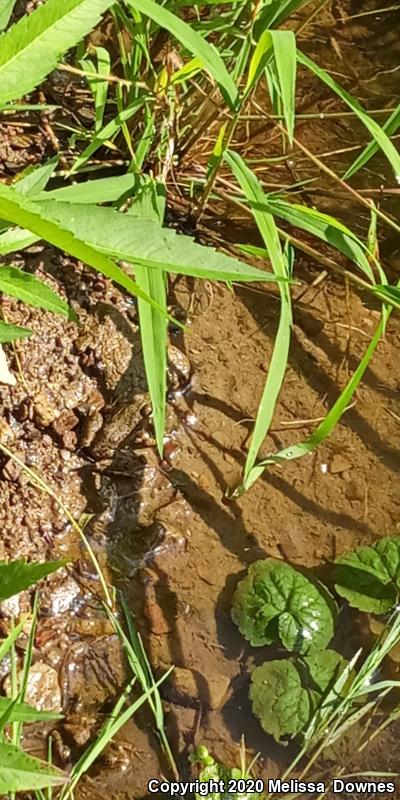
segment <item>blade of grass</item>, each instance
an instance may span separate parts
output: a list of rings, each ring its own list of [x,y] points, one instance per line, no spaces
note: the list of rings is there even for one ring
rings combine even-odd
[[[367,164],[370,159],[379,151],[379,144],[373,139],[351,165],[343,176],[343,180],[347,180],[359,171],[363,167]],[[382,130],[389,136],[394,135],[400,126],[400,104],[394,110],[383,126]]]
[[[355,112],[360,120],[370,132],[374,140],[388,160],[392,167],[397,182],[400,182],[400,155],[386,133],[370,115],[366,111],[357,100],[356,100],[327,73],[324,69],[320,67],[311,59],[299,51],[297,51],[297,56],[299,63],[306,67],[332,90]]]
[[[289,285],[280,282],[279,287],[281,302],[279,323],[267,379],[258,411],[245,466],[243,482],[243,491],[253,482],[251,478],[258,452],[267,434],[271,423],[286,371],[289,351],[292,319],[291,299]],[[247,198],[270,258],[275,275],[279,278],[289,279],[288,260],[282,251],[280,240],[273,216],[267,211],[260,211],[257,205],[265,203],[265,195],[258,180],[238,154],[228,150],[224,157]]]
[[[254,466],[252,472],[247,481],[247,489],[261,476],[264,470],[268,465],[281,464],[287,461],[303,457],[317,448],[332,432],[338,423],[343,413],[350,402],[364,374],[382,336],[384,329],[384,319],[382,318],[368,347],[361,361],[347,385],[322,422],[308,438],[299,444],[287,447],[275,454],[271,454]]]
[[[161,27],[167,30],[194,56],[200,59],[204,67],[217,84],[226,101],[231,109],[235,109],[239,96],[237,87],[229,74],[217,49],[199,34],[189,25],[166,8],[150,0],[124,0],[127,5],[149,17]]]
[[[91,140],[89,145],[85,149],[78,157],[69,171],[66,177],[69,177],[81,169],[84,164],[94,155],[99,148],[116,136],[124,123],[125,123],[141,109],[145,102],[146,96],[141,96],[130,105],[118,113],[115,118],[108,123],[100,130],[96,134]]]

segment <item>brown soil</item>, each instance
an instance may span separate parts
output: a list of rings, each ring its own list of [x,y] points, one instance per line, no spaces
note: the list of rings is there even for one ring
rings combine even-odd
[[[202,743],[227,764],[237,763],[241,735],[250,751],[261,753],[256,769],[263,777],[276,777],[290,757],[267,738],[252,715],[247,698],[249,671],[266,656],[247,647],[230,619],[230,603],[237,580],[255,559],[268,555],[324,573],[325,565],[344,550],[400,530],[399,449],[399,381],[395,367],[400,341],[399,321],[394,315],[362,385],[334,434],[312,455],[281,468],[269,468],[251,491],[235,501],[226,496],[240,481],[250,433],[270,361],[279,309],[275,291],[253,286],[229,289],[178,279],[171,286],[171,305],[189,323],[184,334],[173,335],[173,343],[191,364],[190,385],[184,356],[182,370],[172,370],[166,461],[158,461],[147,416],[120,440],[107,461],[94,458],[89,436],[120,407],[137,407],[145,391],[135,305],[109,283],[47,248],[36,247],[20,256],[20,263],[45,279],[70,301],[79,318],[79,325],[3,298],[0,306],[7,320],[32,328],[36,335],[6,351],[18,379],[16,388],[1,388],[1,440],[50,484],[77,520],[84,511],[94,515],[85,531],[107,575],[126,595],[156,674],[174,663],[175,670],[164,691],[168,733],[183,776],[188,772],[187,754],[193,745]],[[119,645],[99,602],[101,591],[86,551],[53,500],[30,485],[23,471],[3,457],[0,482],[1,558],[69,556],[74,561],[47,582],[42,598],[34,658],[42,678],[38,690],[65,713],[55,760],[66,768],[93,736],[128,677]],[[380,316],[370,300],[329,277],[312,287],[321,267],[298,255],[295,273],[304,283],[294,289],[294,323],[289,368],[264,453],[303,439],[326,413],[364,352]],[[341,81],[370,108],[393,103],[397,41],[392,35],[398,14],[384,27],[380,17],[340,23],[340,4],[333,3],[302,36],[304,50],[342,75]],[[144,712],[131,721],[79,789],[79,798],[143,799],[149,778],[166,773],[150,717]],[[328,123],[300,122],[296,134],[314,152],[332,151],[359,142],[360,129],[350,117]],[[204,240],[259,243],[253,226],[225,204],[207,216],[199,233]],[[350,217],[353,226],[365,230],[365,217],[332,187],[322,196],[320,183],[307,190],[302,200]],[[258,124],[237,134],[248,139],[244,154],[256,158],[275,152],[279,143]],[[289,166],[266,168],[262,177],[280,185],[315,174],[299,153]],[[299,110],[337,110],[317,84],[300,80]],[[395,754],[381,745],[355,764],[356,768],[397,769]],[[28,154],[12,157],[18,149],[7,136],[3,149],[7,176],[29,162]],[[377,160],[367,174],[374,186],[393,184]],[[337,646],[352,651],[348,616],[339,627]],[[194,159],[205,160],[199,148],[185,156],[181,176],[191,173]],[[31,750],[40,754],[49,728],[37,731],[30,741]],[[388,239],[385,257],[395,269],[397,244]],[[353,762],[347,751],[333,754],[330,764]],[[2,607],[2,629],[9,626],[10,608]],[[341,172],[342,155],[327,161]],[[27,607],[27,598],[21,597],[19,612]],[[37,142],[34,160],[44,153]],[[221,227],[219,214],[230,217]]]

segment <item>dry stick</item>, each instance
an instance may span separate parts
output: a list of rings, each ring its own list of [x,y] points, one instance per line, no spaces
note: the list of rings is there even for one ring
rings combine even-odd
[[[32,470],[17,456],[7,447],[0,442],[0,450],[5,454],[22,469],[34,485],[53,499],[65,515],[70,523],[81,539],[83,541],[96,572],[103,590],[107,605],[111,610],[113,607],[113,602],[96,556],[88,540],[79,524],[76,521],[69,510],[56,493],[45,481]]]
[[[293,137],[293,141],[300,150],[324,172],[362,204],[367,207],[370,212],[371,206],[368,200],[363,197],[358,191],[354,189],[308,150],[299,140]],[[400,233],[400,226],[384,213],[377,208],[376,207],[375,212],[384,222]],[[275,123],[280,130],[286,134],[286,129],[279,123]]]
[[[98,73],[79,69],[66,64],[59,63],[57,66],[57,70],[63,71],[84,77],[90,77],[101,81],[118,83],[129,88],[133,86],[138,86],[150,91],[150,89],[145,82],[137,81],[132,81],[112,75],[102,75]]]
[[[329,0],[321,0],[316,8],[300,25],[295,32],[297,38],[303,31],[319,13],[324,7],[328,4]]]

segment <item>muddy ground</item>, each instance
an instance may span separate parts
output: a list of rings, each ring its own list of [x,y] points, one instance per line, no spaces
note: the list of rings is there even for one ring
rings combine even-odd
[[[397,361],[400,338],[399,315],[394,315],[359,391],[335,432],[316,453],[281,468],[271,467],[246,496],[233,500],[226,496],[240,481],[251,428],[270,361],[279,308],[275,290],[256,286],[228,288],[178,279],[170,283],[171,311],[187,322],[184,334],[171,330],[168,442],[163,463],[155,455],[134,302],[105,280],[42,244],[12,259],[44,279],[73,305],[79,325],[3,298],[0,307],[6,319],[34,330],[32,339],[6,348],[9,362],[18,378],[16,387],[1,389],[1,441],[42,476],[77,520],[89,513],[85,532],[109,580],[125,594],[157,676],[173,663],[175,671],[164,689],[167,727],[182,775],[187,774],[189,748],[201,742],[227,763],[237,763],[241,735],[250,751],[261,753],[255,772],[274,777],[291,755],[269,741],[250,712],[247,689],[251,667],[266,656],[248,648],[230,620],[230,603],[237,580],[255,559],[268,555],[320,571],[340,552],[400,530],[399,448],[400,444],[400,391]],[[56,762],[66,768],[93,736],[127,680],[127,669],[116,637],[101,608],[101,590],[87,553],[55,501],[31,486],[24,472],[3,456],[0,485],[1,558],[70,558],[73,562],[48,581],[42,599],[28,699],[64,712],[65,720],[58,728]],[[294,323],[289,368],[264,453],[303,439],[326,413],[364,352],[379,319],[379,306],[329,275],[312,287],[323,268],[299,253],[295,269],[301,285],[294,288]],[[302,47],[327,67],[370,109],[393,105],[398,94],[399,13],[347,19],[357,5],[330,3],[299,37]],[[167,773],[149,715],[143,713],[130,722],[78,790],[77,797],[145,798],[148,778]],[[297,135],[314,153],[328,153],[357,145],[361,130],[351,117],[298,122]],[[259,243],[252,221],[223,201],[209,209],[197,233],[202,241]],[[20,131],[4,123],[0,146],[4,177],[51,153],[52,143],[37,134],[27,148]],[[303,193],[302,200],[344,215],[356,229],[365,231],[366,216],[332,185],[320,179]],[[236,139],[246,157],[259,158],[278,152],[277,133],[259,121],[243,124]],[[326,767],[348,760],[349,768],[398,769],[398,763],[386,740],[355,760],[346,748],[329,756]],[[318,174],[297,152],[286,166],[260,165],[259,176],[279,187]],[[334,111],[340,107],[315,80],[299,79],[299,111]],[[211,142],[206,138],[182,157],[177,185],[204,163]],[[393,188],[393,178],[379,160],[371,163],[356,187]],[[349,654],[359,637],[358,620],[343,611],[336,644]],[[171,218],[177,226],[193,224],[188,207],[171,186]],[[400,245],[390,235],[383,239],[384,260],[395,275]],[[24,613],[30,598],[22,597],[18,608],[3,607],[1,626],[6,631],[11,613]],[[26,743],[33,752],[42,753],[47,730],[38,730]],[[335,152],[326,163],[341,172],[344,155]],[[381,194],[382,208],[393,210],[393,195]],[[348,636],[349,623],[354,623],[354,639]]]

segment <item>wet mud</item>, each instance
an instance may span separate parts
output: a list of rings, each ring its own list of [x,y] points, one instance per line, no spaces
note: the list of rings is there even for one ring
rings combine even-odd
[[[255,773],[276,778],[291,756],[266,737],[251,712],[247,695],[250,669],[270,652],[249,649],[229,618],[233,589],[247,566],[259,557],[271,556],[323,572],[325,565],[345,550],[400,531],[399,449],[400,445],[399,376],[396,368],[400,337],[398,317],[394,314],[357,394],[334,433],[314,454],[280,468],[271,466],[248,493],[236,500],[228,496],[240,481],[250,435],[271,357],[279,310],[276,290],[263,286],[226,287],[179,279],[170,280],[170,309],[187,323],[184,333],[170,330],[168,436],[163,462],[156,455],[134,302],[104,279],[41,244],[12,259],[34,273],[65,297],[78,315],[78,324],[5,298],[0,303],[5,320],[33,329],[33,338],[5,348],[18,385],[0,388],[0,441],[40,475],[76,519],[85,521],[85,533],[109,582],[122,591],[133,614],[156,676],[174,663],[175,669],[163,689],[167,729],[182,777],[188,774],[188,752],[200,742],[227,764],[236,764],[242,735],[250,752],[260,754]],[[70,563],[48,581],[42,593],[33,665],[28,683],[28,701],[65,713],[56,733],[55,761],[66,770],[95,735],[128,680],[128,670],[117,638],[101,604],[101,587],[85,548],[55,500],[31,485],[26,473],[4,454],[0,460],[0,558],[68,558]],[[323,417],[357,365],[377,325],[380,310],[369,299],[329,274],[313,286],[323,268],[299,253],[294,270],[303,283],[293,290],[294,321],[289,366],[271,430],[263,448],[266,454],[303,439]],[[299,36],[300,47],[334,73],[369,109],[394,105],[398,94],[399,37],[393,35],[400,13],[348,19],[359,12],[357,3],[331,3]],[[117,800],[144,800],[149,778],[167,774],[150,716],[145,710],[131,720],[80,785],[75,796],[92,800],[108,795]],[[300,199],[340,216],[365,234],[366,217],[297,152],[284,165],[261,164],[258,175],[276,187],[313,177],[316,182],[300,190]],[[351,117],[299,121],[297,135],[313,152],[334,154],[326,160],[339,174],[348,155],[340,152],[368,139]],[[196,234],[203,242],[259,244],[253,223],[221,196],[220,203],[207,212]],[[393,728],[364,754],[354,756],[357,735],[326,756],[322,769],[331,770],[345,761],[348,768],[398,770],[398,755],[390,743],[397,731]],[[280,152],[276,133],[258,120],[244,122],[237,135],[244,157],[261,158]],[[0,130],[0,155],[6,179],[52,146],[39,141],[20,149],[7,126]],[[342,107],[314,80],[300,72],[298,110],[334,113]],[[382,190],[378,200],[386,211],[393,209],[393,178],[379,158],[371,162],[357,186]],[[181,177],[206,163],[208,138],[182,156]],[[31,597],[22,595],[15,604],[0,606],[0,628],[5,633],[12,617],[27,613]],[[389,235],[382,241],[385,264],[396,275],[400,245]],[[177,225],[187,224],[191,212],[172,189],[170,215]],[[43,755],[49,727],[37,728],[25,744],[33,752]],[[339,625],[338,646],[346,647],[347,618]],[[2,687],[6,691],[10,665],[1,664]]]

